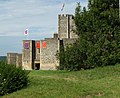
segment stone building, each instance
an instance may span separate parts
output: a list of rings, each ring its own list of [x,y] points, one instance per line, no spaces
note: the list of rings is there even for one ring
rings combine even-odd
[[[46,38],[43,40],[23,40],[22,45],[22,56],[18,55],[17,53],[13,53],[13,54],[8,53],[7,58],[8,56],[8,61],[9,65],[10,63],[14,64],[18,66],[19,64],[22,65],[23,69],[30,70],[35,69],[40,70],[38,69],[45,70],[55,70],[59,64],[59,60],[57,60],[56,55],[57,52],[59,51],[61,43],[63,47],[66,47],[66,45],[74,42],[77,37],[77,34],[76,36],[74,32],[73,34],[73,29],[75,28],[74,21],[74,16],[72,15],[66,14],[62,14],[64,15],[58,15],[58,33],[55,33],[53,36],[53,38]],[[20,64],[20,60],[21,62],[23,64]]]
[[[10,64],[16,65],[18,68],[18,66],[22,66],[22,54],[14,53],[7,53],[7,63]]]

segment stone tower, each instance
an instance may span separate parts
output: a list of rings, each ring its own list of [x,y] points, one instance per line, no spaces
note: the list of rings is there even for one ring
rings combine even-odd
[[[17,53],[7,53],[7,64],[11,64],[16,65],[16,57]]]
[[[61,14],[63,15],[58,15],[58,31],[59,37],[60,39],[67,38],[77,38],[77,35],[74,33],[73,32],[74,28],[75,30],[74,16],[69,14]]]
[[[11,64],[16,65],[16,67],[22,66],[22,54],[14,53],[7,53],[7,64]]]
[[[35,41],[31,40],[23,40],[23,44],[22,57],[22,63],[23,69],[30,70],[34,69],[34,65],[33,67],[34,63],[35,55]]]

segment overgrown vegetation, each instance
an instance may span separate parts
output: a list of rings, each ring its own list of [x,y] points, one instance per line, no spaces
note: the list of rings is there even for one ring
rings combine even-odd
[[[3,62],[0,62],[0,96],[11,93],[20,89],[26,86],[27,86],[28,82],[28,73],[30,72],[23,70],[21,69],[23,68],[18,67],[20,68],[17,68],[13,65],[9,65]]]
[[[87,11],[85,7],[81,11],[81,7],[79,2],[78,4],[75,11],[75,17],[74,17],[76,28],[75,32],[79,37],[77,41],[72,45],[68,46],[65,50],[62,50],[59,54],[59,56],[61,63],[60,69],[74,70],[78,70],[82,68],[86,69],[91,68],[98,66],[104,66],[111,65],[115,65],[116,63],[120,63],[120,28],[119,9],[119,0],[89,0],[88,9]]]
[[[114,66],[100,67],[89,70],[73,71],[72,72],[60,70],[56,71],[41,71],[32,70],[29,75],[30,83],[30,85],[26,88],[10,94],[4,96],[1,98],[120,98],[120,65],[118,65]]]

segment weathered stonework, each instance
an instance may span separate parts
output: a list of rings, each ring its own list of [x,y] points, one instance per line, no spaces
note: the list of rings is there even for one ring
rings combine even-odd
[[[14,53],[7,53],[7,63],[10,64],[16,65],[18,68],[18,66],[22,66],[22,54]]]
[[[74,43],[74,42],[78,36],[77,35],[73,33],[73,29],[75,29],[74,18],[73,20],[74,16],[72,15],[66,14],[64,15],[58,15],[58,33],[55,33],[53,36],[53,38],[46,38],[43,40],[23,40],[22,48],[23,46],[22,52],[22,56],[17,54],[18,53],[9,54],[7,55],[8,59],[8,63],[10,64],[12,63],[16,65],[16,66],[20,66],[22,61],[22,65],[23,69],[30,70],[34,69],[41,70],[56,70],[56,69],[59,65],[59,60],[57,60],[56,55],[59,50],[60,52],[60,44],[62,41],[62,45],[64,48],[69,44]]]
[[[46,38],[46,39],[41,41],[41,43],[44,41],[46,41],[47,45],[46,44],[46,48],[43,48],[41,47],[40,62],[40,68],[43,69],[52,69],[53,70],[57,68],[55,67],[59,65],[58,59],[57,61],[56,56],[56,54],[59,49],[58,46],[58,39],[54,38]]]
[[[73,29],[75,29],[74,16],[73,15],[65,14],[61,14],[63,15],[58,15],[58,31],[59,37],[60,39],[65,38],[77,38],[77,36],[74,32],[73,34]]]
[[[17,53],[7,53],[7,63],[10,64],[16,65],[16,57]]]
[[[17,54],[16,57],[16,66],[19,67],[21,66],[22,68],[22,54]]]
[[[35,51],[35,41],[31,40],[23,40],[23,44],[22,57],[22,63],[23,69],[30,70],[34,69],[34,65]],[[25,47],[25,43],[28,43],[28,48],[26,49]]]

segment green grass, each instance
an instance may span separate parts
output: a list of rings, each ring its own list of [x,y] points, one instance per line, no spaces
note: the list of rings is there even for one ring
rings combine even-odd
[[[92,69],[90,70],[83,70],[75,72],[59,71],[31,71],[30,75],[29,73],[30,79],[30,83],[28,87],[26,88],[13,93],[2,97],[3,98],[120,98],[120,65],[115,65],[117,66],[110,66]]]

